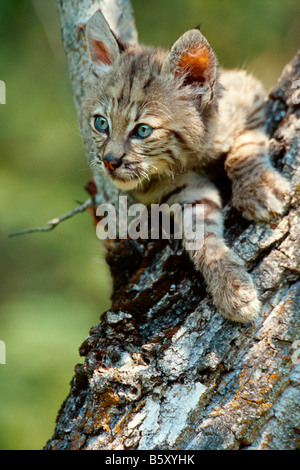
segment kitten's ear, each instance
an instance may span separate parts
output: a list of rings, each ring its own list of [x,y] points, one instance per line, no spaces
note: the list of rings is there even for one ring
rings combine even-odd
[[[108,24],[100,10],[98,10],[89,20],[86,27],[86,34],[89,54],[91,62],[98,67],[109,66],[116,60],[120,53],[120,51],[118,43]]]
[[[193,85],[202,98],[202,104],[207,103],[212,99],[217,73],[217,60],[211,47],[205,38],[199,30],[194,29],[187,32],[177,40],[171,49],[163,64],[162,72],[168,72],[182,79],[182,85]]]

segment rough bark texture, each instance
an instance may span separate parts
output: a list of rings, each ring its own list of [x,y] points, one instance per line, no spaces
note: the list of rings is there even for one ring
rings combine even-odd
[[[60,410],[54,435],[46,445],[46,449],[242,449],[296,449],[300,447],[300,344],[299,339],[300,313],[300,110],[293,83],[300,78],[300,52],[286,68],[277,87],[270,93],[268,123],[271,138],[270,151],[275,164],[292,182],[294,192],[288,212],[272,224],[247,223],[228,203],[224,210],[226,217],[226,237],[230,246],[246,261],[253,276],[263,304],[261,315],[253,324],[245,326],[225,320],[212,304],[201,277],[195,270],[180,246],[164,241],[151,242],[113,241],[108,245],[107,260],[110,266],[114,283],[111,309],[102,315],[100,323],[91,329],[90,334],[80,348],[80,354],[85,357],[85,364],[77,366],[69,395]],[[66,33],[77,18],[78,1],[58,1],[67,55],[72,58],[71,76],[79,106],[82,89],[80,83],[80,56],[84,46],[75,51],[71,36],[66,42]],[[87,17],[90,10],[82,5],[96,2],[80,2],[80,13]]]

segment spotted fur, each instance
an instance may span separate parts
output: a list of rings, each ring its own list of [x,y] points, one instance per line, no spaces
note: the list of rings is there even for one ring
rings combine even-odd
[[[228,319],[247,323],[254,319],[259,312],[260,304],[251,278],[238,256],[226,246],[223,236],[222,204],[219,191],[208,176],[221,155],[226,155],[225,168],[232,183],[232,203],[246,218],[265,221],[270,219],[274,213],[282,213],[289,190],[289,185],[269,163],[268,141],[265,131],[265,93],[260,83],[243,71],[223,71],[218,68],[214,52],[199,30],[189,30],[174,44],[170,51],[137,45],[125,45],[115,37],[99,10],[90,20],[87,26],[87,38],[91,62],[91,67],[82,116],[83,125],[93,133],[95,151],[90,158],[91,167],[96,176],[101,172],[106,173],[120,189],[130,191],[137,200],[145,204],[160,203],[192,204],[193,209],[200,203],[204,206],[204,243],[200,249],[188,251],[196,268],[202,272],[215,304]],[[108,132],[100,132],[94,127],[95,116],[104,116],[108,124]],[[145,138],[139,138],[135,131],[140,124],[146,124],[154,130]]]

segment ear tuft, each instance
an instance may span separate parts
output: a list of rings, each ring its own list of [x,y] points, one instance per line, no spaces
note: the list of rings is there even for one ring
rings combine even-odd
[[[87,24],[86,30],[86,34],[90,59],[93,64],[99,67],[104,66],[109,66],[116,60],[120,53],[119,47],[116,39],[103,15],[99,9],[90,19]]]

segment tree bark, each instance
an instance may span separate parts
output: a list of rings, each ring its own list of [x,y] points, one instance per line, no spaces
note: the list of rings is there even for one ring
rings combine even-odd
[[[300,447],[300,244],[300,111],[299,106],[300,52],[284,70],[278,85],[269,95],[268,126],[270,137],[270,152],[274,163],[291,181],[293,189],[292,201],[285,215],[271,224],[248,223],[228,203],[224,209],[226,217],[226,238],[230,246],[245,260],[257,286],[263,306],[260,316],[254,323],[245,326],[227,321],[213,305],[202,278],[195,270],[181,247],[166,241],[115,240],[107,244],[107,261],[110,267],[114,284],[111,309],[102,315],[100,323],[91,329],[90,334],[80,348],[80,354],[86,358],[84,364],[76,366],[69,395],[59,411],[55,432],[45,449],[94,449],[133,450],[174,449],[191,450],[214,449],[296,449]],[[78,112],[84,88],[82,84],[85,44],[82,28],[92,9],[98,2],[57,0]],[[108,185],[104,188],[97,182],[98,192],[104,192],[107,200],[113,201],[116,193]],[[128,1],[113,2],[121,8],[128,7]],[[133,18],[128,8],[130,24],[135,37]]]

